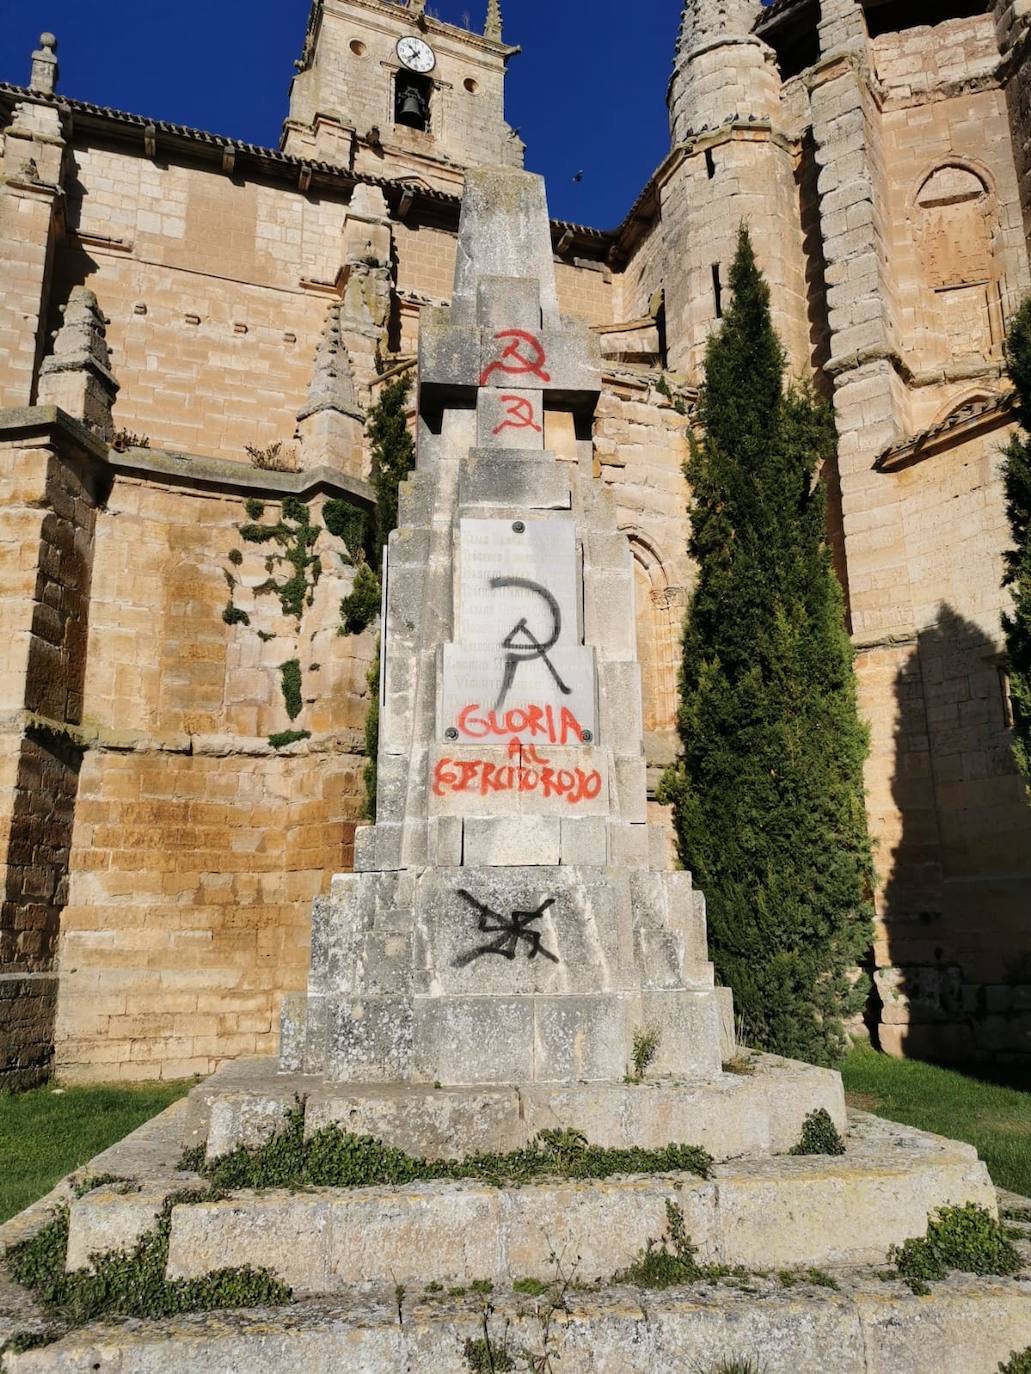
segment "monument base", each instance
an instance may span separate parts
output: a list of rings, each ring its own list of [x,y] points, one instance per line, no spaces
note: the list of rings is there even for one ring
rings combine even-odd
[[[219,1200],[172,1208],[167,1273],[182,1278],[233,1264],[270,1265],[295,1286],[295,1301],[282,1308],[186,1315],[169,1320],[88,1327],[44,1348],[4,1355],[10,1374],[190,1374],[360,1370],[365,1374],[469,1374],[477,1342],[489,1341],[498,1368],[549,1368],[527,1362],[547,1355],[564,1374],[654,1374],[661,1370],[718,1368],[721,1362],[750,1360],[769,1374],[886,1374],[890,1371],[985,1374],[1031,1343],[1031,1281],[955,1274],[919,1298],[882,1270],[890,1246],[924,1230],[927,1212],[942,1204],[975,1201],[996,1211],[994,1191],[972,1148],[861,1114],[852,1114],[847,1153],[840,1157],[755,1157],[716,1164],[709,1178],[671,1174],[497,1188],[462,1182],[391,1188],[239,1191]],[[203,1181],[177,1169],[180,1151],[204,1108],[203,1088],[85,1166],[81,1176],[111,1174],[128,1181],[75,1196],[74,1179],[0,1229],[0,1248],[34,1231],[57,1200],[70,1205],[69,1266],[85,1264],[91,1252],[130,1247],[152,1225],[167,1195]],[[666,1229],[666,1202],[679,1206],[702,1261],[741,1266],[727,1277],[656,1292],[615,1280],[615,1275]],[[44,1328],[47,1320],[9,1286],[0,1286],[0,1346],[13,1332]],[[790,1093],[793,1065],[774,1060],[757,1069]],[[1031,1266],[1031,1226],[1016,1225],[1021,1250]]]
[[[742,1073],[722,1073],[710,1078],[648,1077],[639,1083],[621,1081],[452,1087],[404,1084],[344,1083],[306,1075],[277,1072],[274,1060],[232,1062],[192,1091],[184,1139],[190,1145],[205,1144],[210,1159],[241,1145],[256,1147],[279,1127],[297,1100],[305,1101],[307,1134],[333,1123],[350,1133],[373,1136],[392,1146],[428,1159],[459,1158],[483,1152],[506,1152],[523,1147],[544,1129],[576,1129],[598,1146],[660,1149],[671,1142],[699,1146],[719,1161],[738,1155],[762,1157],[785,1152],[797,1143],[807,1114],[824,1107],[843,1135],[847,1128],[843,1090],[839,1073],[764,1054],[741,1055]]]

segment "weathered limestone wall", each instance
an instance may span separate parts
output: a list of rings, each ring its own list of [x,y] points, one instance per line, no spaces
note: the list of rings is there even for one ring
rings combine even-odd
[[[108,336],[114,368],[122,387],[115,413],[116,426],[151,437],[152,443],[199,454],[248,460],[244,447],[291,440],[306,392],[327,302],[343,263],[343,224],[347,206],[196,167],[158,163],[117,150],[90,146],[75,148],[76,186],[68,212],[74,235],[62,246],[58,264],[58,299],[80,280],[91,286],[110,322]]]
[[[218,754],[90,750],[84,762],[72,852],[69,907],[64,911],[56,1066],[61,1075],[73,1079],[171,1077],[210,1072],[224,1059],[276,1051],[280,997],[303,987],[307,970],[311,900],[327,888],[328,876],[352,866],[354,823],[360,804],[362,759],[352,753],[301,751],[298,758],[236,752],[228,745]]]
[[[3,791],[0,864],[0,996],[19,1001],[0,1034],[0,1086],[26,1086],[49,1066],[53,1040],[54,970],[62,912],[68,897],[69,854],[81,752],[75,728],[81,719],[86,635],[98,489],[82,453],[60,452],[42,436],[0,446],[3,463],[0,510],[3,594],[0,598],[0,623],[3,627],[0,691]]]
[[[33,403],[36,371],[43,349],[43,327],[49,285],[55,227],[55,208],[59,199],[64,143],[57,112],[24,102],[15,107],[13,118],[0,137],[0,259],[3,263],[3,290],[0,294],[0,335],[6,343],[0,355],[0,408],[29,405]]]
[[[118,479],[99,523],[83,722],[95,742],[84,763],[71,847],[69,903],[62,920],[56,1066],[68,1077],[142,1078],[208,1072],[225,1057],[274,1051],[279,997],[304,985],[311,899],[352,860],[354,825],[363,800],[361,743],[374,636],[339,637],[339,600],[352,584],[336,543],[324,532],[315,546],[325,570],[301,623],[282,613],[276,595],[255,596],[269,545],[249,545],[239,533],[250,522],[241,496],[177,489],[138,479]],[[295,657],[301,663],[303,710],[293,725],[311,730],[314,738],[278,758],[265,737],[292,726],[282,696],[279,665]],[[233,601],[251,617],[251,624],[225,624],[226,571],[238,579]],[[263,523],[278,519],[278,503],[268,501]],[[310,502],[311,519],[320,524],[321,497]],[[228,560],[233,547],[244,554],[239,566]]]
[[[863,709],[871,723],[872,751],[867,773],[870,813],[881,877],[875,957],[882,1007],[881,1044],[893,1053],[1028,1053],[1031,1028],[1015,1011],[1013,951],[1028,944],[1031,821],[1010,753],[1001,666],[1001,552],[1009,538],[999,475],[1002,435],[995,415],[925,449],[911,441],[971,402],[991,408],[1004,385],[1000,377],[1005,323],[1028,287],[1027,262],[1005,99],[989,77],[998,62],[994,31],[988,16],[867,39],[858,5],[834,0],[820,26],[826,58],[813,83],[812,106],[835,403],[838,424],[847,578]]]

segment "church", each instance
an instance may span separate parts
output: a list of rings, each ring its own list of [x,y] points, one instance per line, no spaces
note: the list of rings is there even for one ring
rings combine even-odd
[[[0,622],[3,628],[0,824],[0,1088],[30,1086],[53,1068],[67,1081],[199,1076],[234,1058],[276,1053],[281,1002],[306,985],[312,900],[354,863],[376,632],[340,634],[340,605],[357,576],[338,517],[366,518],[375,505],[366,419],[387,385],[413,370],[422,314],[450,302],[466,169],[522,165],[524,147],[505,117],[505,76],[518,39],[489,0],[482,33],[438,21],[420,0],[314,0],[278,149],[79,101],[60,85],[55,36],[43,34],[25,85],[0,82]],[[1014,763],[1001,625],[1003,556],[1009,539],[999,468],[1014,416],[1003,353],[1008,322],[1031,288],[1031,4],[1015,0],[686,0],[669,89],[670,151],[615,231],[551,222],[559,308],[595,334],[605,370],[593,417],[554,396],[542,414],[545,448],[571,464],[590,454],[595,482],[609,489],[632,550],[649,792],[674,756],[679,640],[694,577],[688,549],[691,496],[682,474],[706,341],[722,314],[739,224],[748,223],[790,365],[833,404],[839,439],[837,469],[828,472],[832,544],[845,591],[863,713],[872,731],[866,795],[880,878],[871,1019],[885,1051],[959,1059],[1031,1056],[1031,811]]]

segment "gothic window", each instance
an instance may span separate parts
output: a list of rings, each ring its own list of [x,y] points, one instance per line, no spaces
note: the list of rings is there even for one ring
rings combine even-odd
[[[922,182],[915,203],[916,231],[925,286],[931,294],[931,335],[942,340],[946,358],[989,359],[999,353],[1003,337],[993,245],[993,198],[983,179],[969,167],[952,164],[939,167]]]
[[[683,619],[687,597],[681,588],[670,587],[659,555],[652,545],[635,531],[628,531],[634,562],[638,656],[641,667],[645,732],[668,732],[674,727],[677,704],[677,688]]]

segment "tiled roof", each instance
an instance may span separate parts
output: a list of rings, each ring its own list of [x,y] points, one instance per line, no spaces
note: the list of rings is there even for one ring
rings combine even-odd
[[[394,179],[355,172],[324,161],[302,158],[226,136],[57,95],[49,95],[6,82],[0,82],[0,102],[30,101],[102,123],[146,132],[214,150],[229,151],[252,160],[267,171],[294,172],[298,175],[306,169],[313,175],[349,186],[361,183],[376,186],[395,195],[408,191],[418,200],[433,202],[457,212],[461,204],[460,195],[427,186],[423,183],[407,184],[404,177]],[[612,233],[562,220],[552,220],[552,233],[559,237],[568,232],[584,240],[607,244],[613,237]]]

